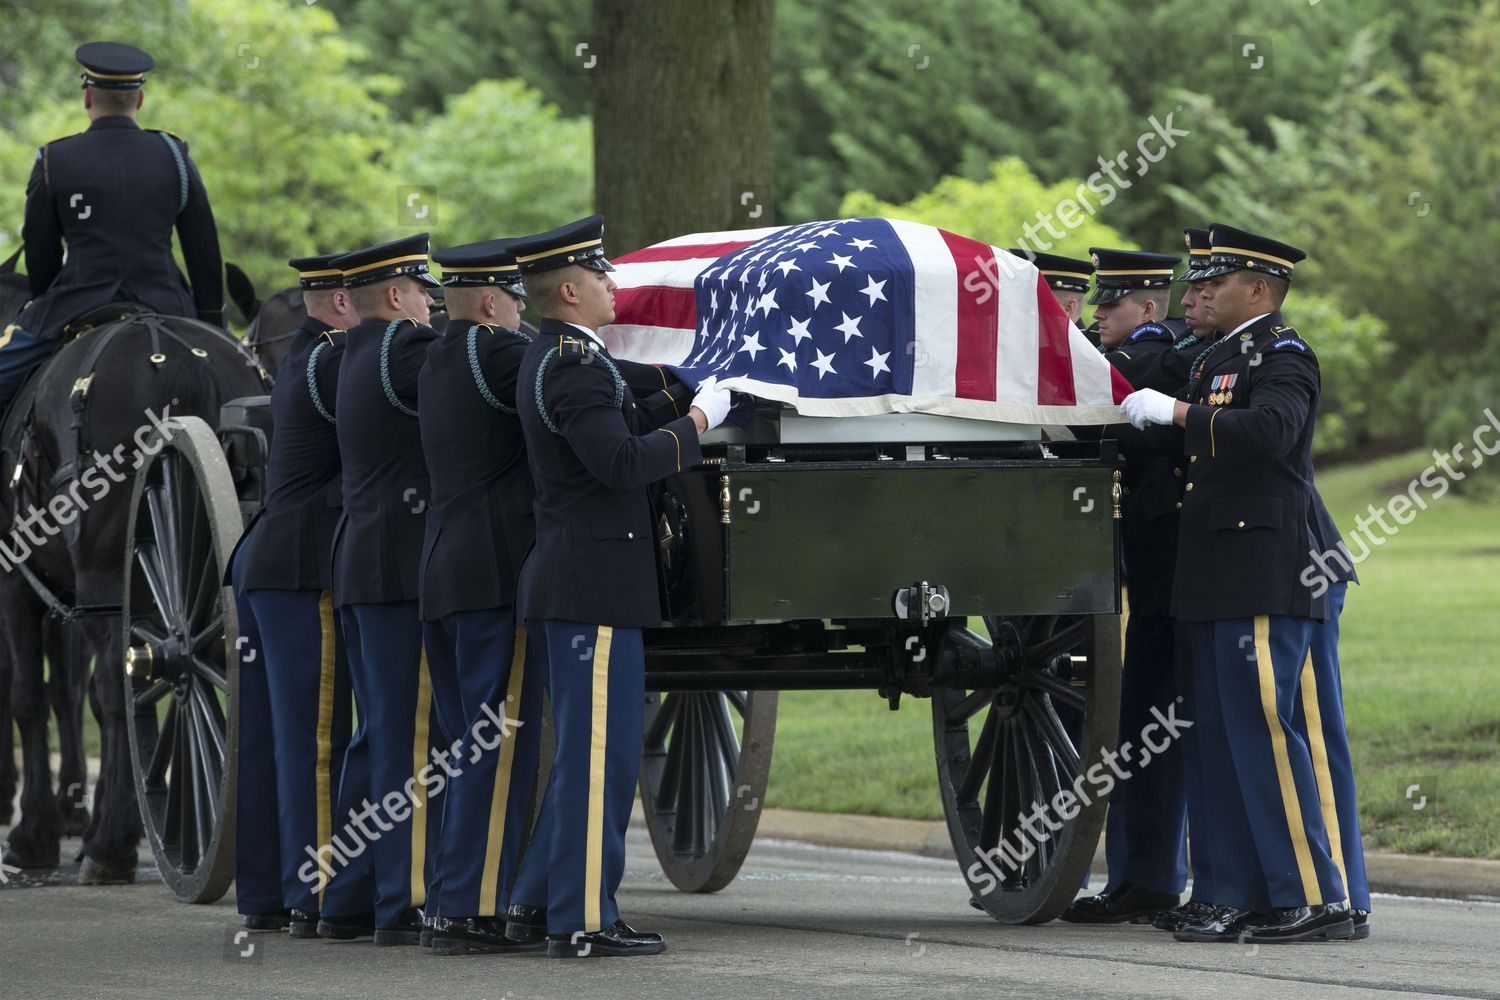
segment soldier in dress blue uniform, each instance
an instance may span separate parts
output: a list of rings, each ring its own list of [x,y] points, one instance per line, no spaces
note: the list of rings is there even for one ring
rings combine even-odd
[[[351,810],[362,810],[364,836],[374,867],[374,941],[380,945],[419,944],[423,925],[418,909],[426,900],[426,863],[432,814],[453,765],[432,752],[432,699],[418,607],[419,566],[429,489],[417,418],[418,378],[428,349],[439,335],[427,325],[436,279],[428,272],[428,235],[424,233],[343,255],[332,263],[342,271],[361,322],[349,331],[338,379],[338,436],[344,509],[334,536],[332,589],[359,710],[359,730],[351,746],[368,748],[368,778],[363,788],[347,761],[336,822],[361,823]],[[336,877],[325,894],[320,935],[343,939],[368,931],[356,918],[372,905],[357,881]]]
[[[1214,894],[1209,852],[1203,837],[1195,837],[1194,831],[1208,829],[1201,813],[1204,805],[1203,780],[1195,727],[1183,730],[1181,756],[1188,823],[1188,850],[1192,879],[1190,900],[1179,906],[1159,913],[1151,920],[1154,927],[1170,931],[1209,916]],[[1193,360],[1216,338],[1197,299],[1203,284],[1202,272],[1211,258],[1208,229],[1191,227],[1184,229],[1184,243],[1189,255],[1187,270],[1173,281],[1185,285],[1181,300],[1188,332],[1178,337],[1169,350],[1159,354],[1160,383],[1154,387],[1175,396],[1185,387]],[[1197,710],[1191,683],[1191,664],[1187,655],[1188,645],[1179,624],[1176,629],[1174,667],[1181,717],[1195,719]],[[1169,439],[1170,446],[1157,452],[1171,457],[1174,473],[1183,474],[1185,463],[1180,435],[1172,434]],[[1171,543],[1175,558],[1176,537]],[[1170,563],[1168,572],[1176,572]]]
[[[1122,547],[1130,602],[1122,679],[1119,735],[1139,748],[1142,733],[1153,721],[1152,708],[1165,713],[1178,694],[1174,665],[1174,624],[1170,611],[1183,472],[1174,455],[1160,453],[1130,426],[1116,426],[1104,432],[1120,440],[1126,464],[1122,480]],[[1173,743],[1115,787],[1108,812],[1106,842],[1109,876],[1104,892],[1075,901],[1061,917],[1079,923],[1143,922],[1176,905],[1186,882],[1185,797],[1180,749]],[[1164,378],[1160,360],[1174,345],[1173,334],[1158,321],[1166,315],[1175,266],[1181,258],[1165,254],[1092,247],[1097,287],[1088,302],[1095,305],[1104,357],[1137,389],[1147,386],[1169,393],[1181,388]]]
[[[237,820],[237,901],[248,927],[274,929],[288,924],[293,937],[316,938],[323,883],[318,862],[307,854],[331,843],[337,777],[350,741],[352,694],[342,645],[337,641],[330,587],[332,535],[341,509],[339,452],[334,422],[337,376],[344,348],[344,330],[358,321],[331,254],[293,259],[308,311],[271,397],[274,430],[268,462],[266,503],[247,527],[231,562],[241,633],[252,635],[254,655],[243,650],[240,671],[240,739]]]
[[[526,349],[517,386],[517,404],[535,486],[536,544],[521,571],[517,602],[550,692],[558,747],[535,831],[512,894],[506,933],[517,940],[536,940],[545,932],[551,957],[656,954],[666,947],[660,935],[636,932],[620,919],[614,896],[624,870],[624,842],[643,744],[644,658],[641,630],[664,620],[658,583],[656,534],[647,485],[699,462],[699,434],[718,424],[729,411],[729,393],[713,387],[701,388],[688,413],[652,431],[596,331],[613,320],[613,283],[603,245],[603,217],[597,215],[512,244],[528,293],[543,315],[538,338]]]
[[[1314,570],[1316,508],[1311,451],[1320,385],[1317,357],[1280,314],[1294,266],[1307,255],[1293,246],[1217,223],[1210,227],[1211,255],[1200,297],[1207,321],[1225,335],[1197,358],[1182,400],[1146,387],[1129,395],[1120,408],[1136,427],[1157,424],[1182,428],[1189,461],[1172,607],[1188,640],[1198,717],[1195,722],[1204,783],[1215,909],[1207,918],[1180,927],[1174,935],[1185,942],[1245,939],[1259,943],[1350,938],[1354,928],[1343,875],[1331,846],[1319,790],[1331,787],[1331,775],[1291,720],[1299,697],[1310,720],[1316,710],[1325,731],[1339,720],[1308,701],[1321,693],[1302,684],[1318,622],[1329,617],[1328,596],[1305,581]]]
[[[515,585],[520,566],[533,541],[533,487],[516,402],[517,377],[530,338],[520,332],[525,297],[518,266],[503,239],[438,250],[449,318],[444,336],[429,348],[419,381],[421,438],[431,481],[431,498],[421,563],[420,604],[435,700],[455,703],[442,714],[458,720],[458,758],[464,766],[445,791],[439,856],[440,886],[430,888],[426,916],[436,919],[432,945],[437,954],[517,952],[542,949],[542,942],[515,942],[505,936],[504,913],[528,825],[540,746],[541,685],[526,633],[515,615]]]
[[[31,371],[55,351],[68,333],[68,324],[93,309],[117,301],[136,302],[162,314],[186,316],[223,326],[222,266],[216,229],[207,194],[184,140],[166,131],[140,128],[134,119],[142,104],[145,76],[155,62],[138,48],[115,42],[92,42],[79,47],[75,56],[83,66],[84,106],[92,122],[87,131],[50,142],[40,149],[27,187],[23,234],[26,266],[33,299],[13,320],[0,316],[0,413],[5,409]],[[191,289],[173,260],[172,233],[176,227],[191,282]]]

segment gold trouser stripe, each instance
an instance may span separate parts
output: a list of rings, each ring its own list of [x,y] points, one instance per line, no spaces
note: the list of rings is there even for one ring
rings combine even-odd
[[[598,626],[592,670],[592,702],[589,787],[586,834],[586,860],[584,890],[584,932],[601,931],[602,849],[604,819],[605,767],[607,746],[608,670],[613,628],[606,626]]]
[[[4,327],[3,334],[0,334],[0,348],[4,348],[12,339],[14,334],[19,328],[19,324],[9,324]]]
[[[484,867],[482,874],[478,916],[496,915],[499,872],[504,844],[504,834],[513,769],[516,739],[502,730],[491,801]],[[524,626],[517,626],[514,649],[502,715],[507,721],[512,718],[511,705],[519,709],[523,682],[527,635]]]
[[[1328,761],[1325,737],[1323,731],[1318,689],[1310,650],[1301,674],[1300,691],[1313,767],[1332,858],[1348,893],[1348,881],[1345,868],[1337,810],[1337,802]]]
[[[413,744],[413,775],[416,780],[411,821],[411,838],[410,905],[415,907],[425,904],[425,862],[427,819],[427,791],[420,778],[420,772],[427,763],[429,738],[429,715],[431,708],[431,686],[425,644],[420,655]]]
[[[1221,411],[1219,408],[1216,408],[1211,415],[1210,420],[1210,439],[1211,449],[1210,458],[1216,457],[1216,446],[1214,434],[1214,422]]]
[[[322,845],[331,843],[332,820],[331,744],[335,694],[336,638],[331,592],[324,590],[321,595],[319,603],[321,634],[321,654],[315,755],[316,843]],[[318,907],[321,912],[324,899],[324,889],[320,888],[318,895]]]
[[[1320,905],[1323,901],[1302,817],[1301,807],[1289,758],[1285,732],[1278,716],[1274,670],[1269,644],[1269,615],[1259,615],[1254,618],[1254,638],[1261,704],[1272,746],[1285,816],[1305,895],[1307,905]]]

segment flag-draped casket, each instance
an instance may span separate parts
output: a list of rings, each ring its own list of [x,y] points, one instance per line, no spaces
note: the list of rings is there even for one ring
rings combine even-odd
[[[616,320],[600,332],[614,356],[669,366],[692,386],[712,377],[732,389],[792,405],[804,415],[842,417],[894,412],[923,412],[1002,422],[1041,425],[1118,422],[1118,404],[1131,387],[1068,320],[1032,263],[995,247],[916,222],[880,219],[849,219],[770,228],[689,235],[616,258]]]

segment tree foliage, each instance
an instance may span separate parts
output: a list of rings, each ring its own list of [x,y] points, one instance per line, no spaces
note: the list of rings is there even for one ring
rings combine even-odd
[[[1079,181],[1066,178],[1048,186],[1038,179],[1020,158],[1010,157],[992,163],[988,179],[975,181],[960,177],[946,177],[931,190],[900,206],[883,202],[870,193],[856,190],[844,198],[839,211],[843,216],[900,218],[924,223],[1005,248],[1027,245],[1030,249],[1087,259],[1090,247],[1138,248],[1136,244],[1096,217],[1089,217],[1052,246],[1031,243],[1025,239],[1028,224],[1035,230],[1038,211],[1049,211],[1075,195]]]
[[[186,138],[213,202],[225,259],[243,266],[262,290],[289,284],[288,257],[357,247],[416,231],[423,222],[404,212],[403,192],[415,188],[436,197],[435,245],[550,227],[559,218],[584,212],[592,200],[589,126],[583,119],[564,120],[534,92],[519,82],[487,82],[454,96],[445,112],[412,122],[393,115],[388,104],[401,93],[402,80],[370,69],[362,49],[343,34],[332,12],[319,5],[269,0],[175,0],[166,4],[141,1],[63,0],[16,22],[31,47],[14,53],[4,70],[16,83],[0,106],[0,255],[7,255],[18,239],[25,185],[39,145],[87,127],[71,53],[79,40],[96,37],[130,38],[157,60],[139,119],[144,126],[166,128]]]

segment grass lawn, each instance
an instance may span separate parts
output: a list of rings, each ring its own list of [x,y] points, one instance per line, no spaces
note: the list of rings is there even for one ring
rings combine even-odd
[[[1358,567],[1362,585],[1351,588],[1342,623],[1341,657],[1349,730],[1358,776],[1364,834],[1371,845],[1400,851],[1500,858],[1500,523],[1500,496],[1475,499],[1452,492],[1434,501]],[[894,714],[873,692],[783,692],[768,806],[941,820],[928,702],[907,698]],[[1412,452],[1365,464],[1333,469],[1319,476],[1320,490],[1346,538],[1368,503],[1382,506],[1431,462],[1428,452]]]

